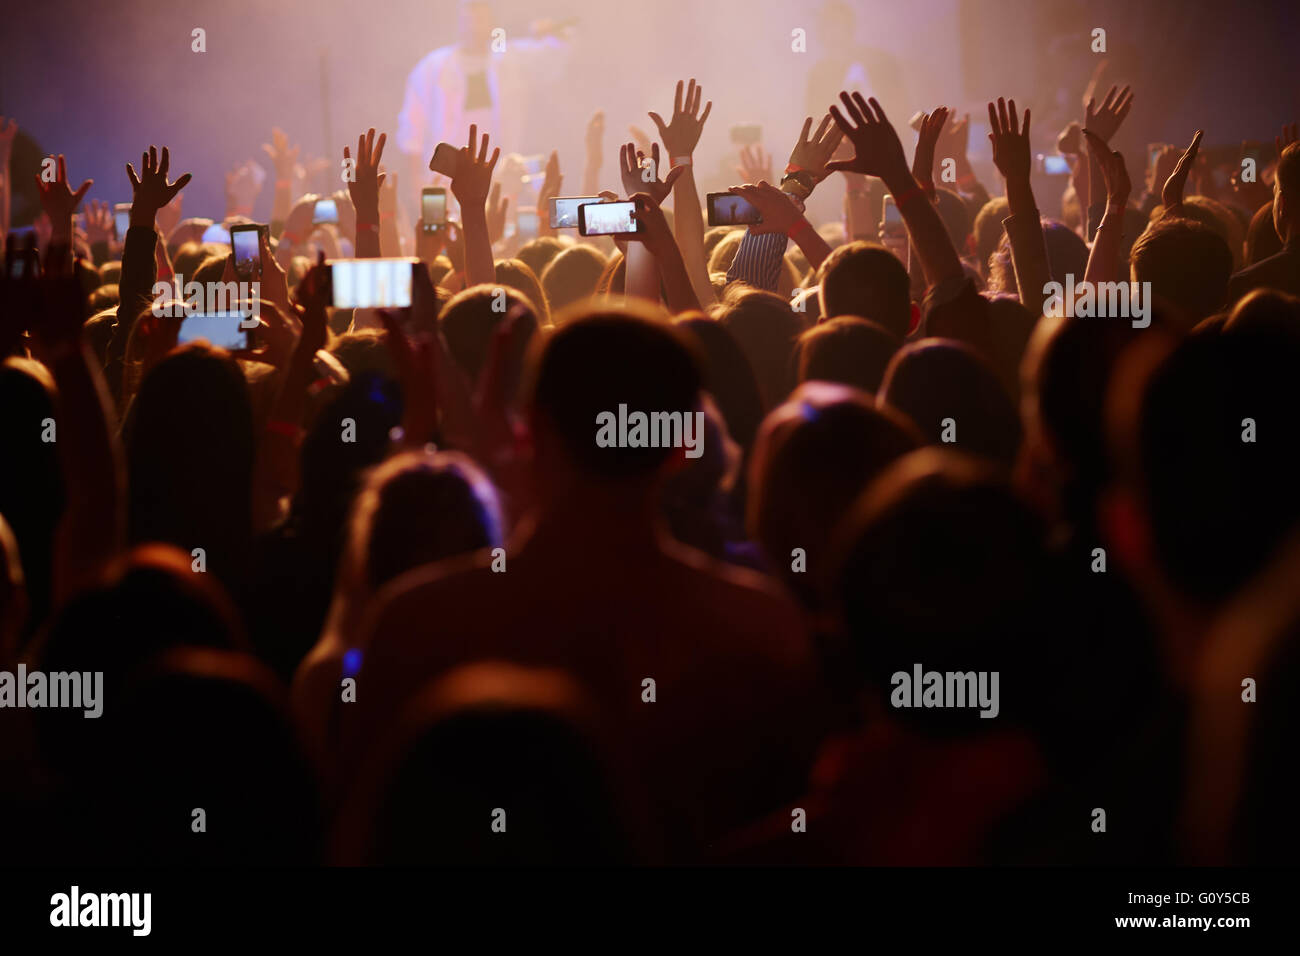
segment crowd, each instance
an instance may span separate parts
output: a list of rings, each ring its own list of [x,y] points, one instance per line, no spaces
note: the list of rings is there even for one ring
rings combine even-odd
[[[278,129],[265,149],[274,169],[273,210],[258,261],[258,325],[244,349],[181,339],[186,316],[167,302],[237,278],[226,229],[246,221],[259,185],[245,170],[231,175],[222,219],[183,218],[183,158],[153,146],[125,170],[133,196],[125,233],[60,154],[38,176],[42,214],[26,236],[9,229],[9,153],[17,127],[0,119],[5,264],[0,301],[0,803],[12,858],[81,863],[819,863],[828,864],[1291,862],[1300,841],[1286,761],[1300,662],[1300,374],[1300,143],[1293,125],[1257,156],[1168,147],[1152,151],[1142,177],[1109,145],[1133,103],[1128,88],[1089,98],[1056,143],[1072,172],[1047,181],[1036,172],[1030,111],[1000,98],[987,107],[997,182],[981,183],[968,156],[970,121],[943,106],[920,117],[913,156],[879,102],[848,91],[798,130],[783,172],[746,148],[734,192],[762,213],[749,227],[708,227],[692,157],[713,107],[692,79],[654,124],[660,141],[607,150],[601,113],[588,126],[581,195],[633,200],[639,232],[609,239],[549,227],[549,200],[567,194],[553,153],[529,211],[495,144],[471,125],[448,185],[455,218],[410,224],[375,129],[344,149],[346,179],[332,196],[295,195],[300,152]],[[409,308],[332,308],[329,259],[415,256]],[[698,445],[597,441],[600,421],[621,408],[701,417]],[[104,675],[100,717],[53,705],[30,685],[34,675]],[[812,224],[803,212],[813,190],[842,192],[842,220]],[[1051,296],[1052,286],[1094,290],[1112,306],[1089,314]],[[317,221],[320,198],[334,198],[338,222]]]

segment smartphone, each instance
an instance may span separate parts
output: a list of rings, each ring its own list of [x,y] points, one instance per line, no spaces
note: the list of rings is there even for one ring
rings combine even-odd
[[[324,224],[338,224],[337,202],[333,198],[316,199],[313,214],[313,226]]]
[[[540,225],[540,216],[535,208],[526,209],[520,208],[517,213],[516,222],[516,234],[525,241],[535,238],[539,235]]]
[[[230,227],[231,244],[234,258],[234,270],[237,277],[244,280],[258,279],[261,274],[261,238],[268,228],[264,225],[254,224],[241,224]]]
[[[455,175],[459,153],[458,148],[448,143],[443,142],[438,144],[430,161],[429,170],[451,178]]]
[[[253,330],[240,327],[248,320],[248,314],[242,311],[222,311],[218,312],[199,313],[184,318],[178,331],[178,344],[184,344],[202,339],[216,346],[228,349],[245,349],[251,347],[251,334]]]
[[[757,208],[740,196],[730,192],[706,194],[708,226],[737,226],[761,223],[763,219]]]
[[[883,198],[882,204],[881,231],[882,237],[897,238],[904,236],[906,232],[906,228],[899,210],[892,195],[886,194]]]
[[[114,205],[114,219],[116,235],[118,239],[124,239],[129,228],[129,220],[132,203],[118,203]]]
[[[761,141],[762,131],[760,124],[740,124],[730,127],[730,139],[732,143],[742,146],[748,146],[757,144]]]
[[[578,228],[578,207],[582,205],[600,201],[599,197],[593,196],[586,197],[552,197],[549,222],[551,228]]]
[[[1037,154],[1039,172],[1052,176],[1069,175],[1071,171],[1068,161],[1064,156],[1052,154]]]
[[[411,305],[414,268],[421,266],[417,258],[398,258],[338,259],[329,261],[332,305],[337,308],[405,308]]]
[[[578,206],[579,234],[584,236],[597,235],[630,235],[639,232],[639,224],[636,219],[635,203],[631,201],[616,201],[585,204]]]
[[[446,224],[447,214],[446,189],[437,187],[423,187],[421,194],[421,217],[423,221],[423,231],[427,233],[433,233]]]

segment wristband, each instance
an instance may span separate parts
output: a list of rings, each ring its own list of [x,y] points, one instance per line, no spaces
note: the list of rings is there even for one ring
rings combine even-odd
[[[395,213],[391,212],[380,212],[380,223],[390,220],[394,218]]]
[[[926,196],[925,190],[920,185],[916,185],[906,190],[900,195],[894,196],[895,205],[900,209],[907,203],[916,198]]]
[[[787,238],[794,239],[806,230],[813,230],[811,222],[806,218],[801,217],[791,229],[787,231]]]
[[[1113,214],[1117,216],[1122,217],[1126,211],[1126,204],[1109,203],[1106,207],[1103,215],[1106,216]]]
[[[267,421],[266,428],[268,432],[292,439],[296,440],[299,436],[301,429],[299,425],[279,420],[272,419]]]
[[[277,179],[275,182],[275,189],[290,188],[292,184],[290,179]]]
[[[785,169],[785,173],[788,174],[807,171],[806,168],[793,163],[789,163]]]
[[[685,156],[671,157],[671,164],[670,168],[675,168],[679,166],[691,166],[691,158],[690,154]]]
[[[363,231],[369,231],[378,233],[379,228],[377,223],[366,223],[358,222],[356,226],[357,233],[359,234]]]
[[[281,243],[287,240],[290,246],[299,245],[304,241],[305,236],[297,235],[286,231],[281,234]]]
[[[956,183],[959,187],[966,188],[977,185],[978,181],[974,173],[967,173],[958,179]]]

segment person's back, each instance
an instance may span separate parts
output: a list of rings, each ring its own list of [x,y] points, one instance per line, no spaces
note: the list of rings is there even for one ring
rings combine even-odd
[[[624,768],[650,789],[667,857],[691,857],[704,839],[772,807],[799,789],[812,744],[806,732],[810,652],[795,608],[760,576],[725,567],[669,539],[656,517],[658,488],[673,463],[674,449],[596,447],[593,408],[689,409],[698,401],[699,375],[694,359],[675,331],[647,320],[598,313],[568,325],[549,340],[539,361],[531,413],[540,512],[536,526],[504,555],[435,565],[404,576],[379,597],[367,631],[372,635],[360,675],[357,720],[344,737],[362,747],[391,726],[398,707],[431,678],[461,662],[494,659],[567,669],[585,685],[613,732]]]

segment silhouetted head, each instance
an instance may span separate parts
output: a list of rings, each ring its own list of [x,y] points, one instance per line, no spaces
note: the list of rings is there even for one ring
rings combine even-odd
[[[840,316],[818,324],[801,335],[796,346],[797,378],[800,383],[812,380],[842,383],[874,395],[880,385],[889,362],[900,345],[899,339],[878,323],[854,316]]]
[[[367,586],[374,591],[413,567],[502,544],[503,524],[497,493],[486,475],[462,453],[410,451],[386,460],[368,473],[354,503],[350,521],[350,554]]]
[[[1040,523],[993,468],[976,460],[937,449],[923,449],[904,456],[888,467],[853,504],[837,549],[837,592],[844,625],[866,683],[884,701],[891,716],[923,732],[943,735],[984,732],[1033,717],[1041,694],[1051,695],[1051,683],[1037,673],[1035,645],[1045,639],[1042,614],[1048,575]],[[978,706],[954,707],[903,707],[924,689],[911,686],[917,668],[924,672],[998,674],[999,696],[996,719],[980,718]]]
[[[748,359],[767,407],[772,407],[783,399],[793,385],[794,373],[792,360],[795,343],[802,330],[802,323],[792,310],[789,301],[776,294],[734,284],[727,291],[715,312],[715,318],[722,323],[733,336]]]
[[[563,250],[550,261],[542,274],[542,284],[554,315],[563,309],[595,294],[598,283],[607,261],[599,251],[588,245],[575,245]]]
[[[1012,467],[1019,447],[1021,432],[1017,411],[992,368],[969,347],[951,340],[923,339],[904,346],[891,361],[878,395],[878,402],[903,412],[915,423],[930,444],[941,445]]]
[[[529,418],[539,478],[552,489],[595,484],[609,489],[653,486],[683,454],[681,447],[631,447],[630,432],[626,446],[603,446],[596,441],[601,428],[625,406],[627,412],[681,414],[683,422],[697,410],[702,386],[702,362],[683,333],[658,319],[653,309],[630,306],[621,310],[593,309],[563,325],[543,342],[530,363]]]
[[[1133,246],[1130,263],[1131,281],[1150,284],[1152,296],[1172,308],[1181,327],[1188,328],[1219,310],[1225,301],[1233,264],[1232,254],[1226,242],[1211,228],[1201,223],[1181,218],[1164,218],[1152,224]]]
[[[462,291],[451,299],[440,316],[440,326],[450,352],[472,383],[476,382],[489,356],[492,340],[498,326],[507,315],[513,313],[517,322],[536,330],[541,324],[538,309],[528,298],[514,289],[486,284],[480,284]],[[522,347],[518,356],[512,357],[513,378],[517,381],[519,360],[522,356]]]
[[[922,444],[914,425],[893,410],[876,408],[869,394],[838,384],[811,382],[800,385],[787,400],[765,418],[751,461],[747,524],[750,535],[762,545],[774,569],[808,609],[819,609],[825,601],[830,567],[830,542],[841,519],[855,498],[887,464]],[[792,571],[793,549],[800,549],[805,557],[806,571]]]
[[[820,270],[821,303],[822,315],[829,316],[849,315],[876,321],[901,341],[908,335],[913,318],[909,276],[906,268],[895,256],[882,246],[872,243],[856,241],[835,249],[822,264]]]

